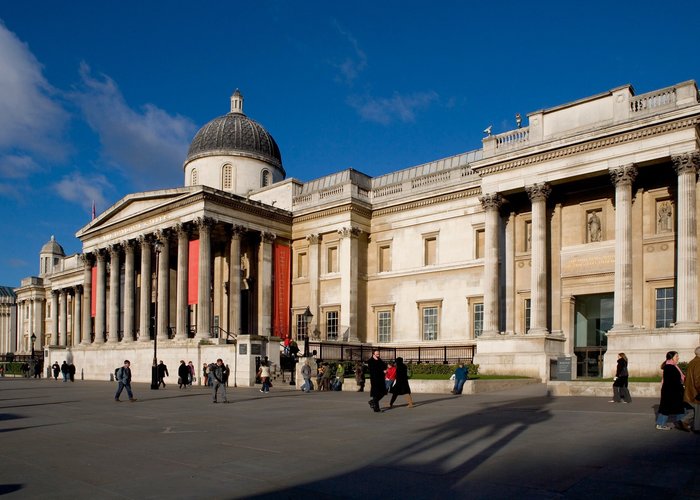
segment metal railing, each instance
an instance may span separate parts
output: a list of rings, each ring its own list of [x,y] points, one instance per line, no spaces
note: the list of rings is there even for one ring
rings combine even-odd
[[[380,347],[368,345],[346,344],[334,342],[320,342],[311,340],[307,343],[310,352],[316,351],[316,355],[319,360],[350,361],[366,361],[371,355],[373,350],[378,349],[382,358],[386,360],[392,360],[402,356],[405,363],[422,363],[455,364],[460,362],[469,363],[473,362],[475,351],[475,345],[447,346],[386,347]]]

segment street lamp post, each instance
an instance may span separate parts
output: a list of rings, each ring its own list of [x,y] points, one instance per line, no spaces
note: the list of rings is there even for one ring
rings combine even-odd
[[[303,357],[309,357],[309,325],[313,316],[308,305],[304,313],[303,312],[305,330],[304,347],[304,353]]]
[[[159,274],[160,242],[156,242],[154,246],[155,254],[155,266],[156,270],[155,291],[155,301],[154,324],[154,344],[152,368],[151,390],[158,390],[159,388],[158,378],[157,369],[158,371],[157,362],[157,348],[158,326],[158,284]]]

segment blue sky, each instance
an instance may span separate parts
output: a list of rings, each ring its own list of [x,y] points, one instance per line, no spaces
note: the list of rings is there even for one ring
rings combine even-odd
[[[128,193],[183,185],[182,163],[192,137],[204,123],[229,111],[229,95],[238,87],[244,95],[246,114],[265,126],[279,144],[288,176],[305,181],[350,167],[374,176],[479,148],[485,127],[492,123],[494,134],[514,128],[514,116],[568,102],[630,83],[639,94],[699,77],[700,3],[693,1],[581,2],[363,1],[344,2],[232,1],[69,1],[0,1],[0,235],[0,285],[18,286],[21,278],[38,274],[38,251],[53,234],[69,254],[81,251],[75,233],[90,220],[93,199],[99,214]]]

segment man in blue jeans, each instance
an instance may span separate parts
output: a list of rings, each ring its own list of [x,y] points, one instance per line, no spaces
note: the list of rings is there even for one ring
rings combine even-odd
[[[463,387],[465,383],[468,378],[468,370],[463,363],[459,363],[456,369],[454,374],[454,378],[455,382],[454,387],[451,393],[456,395],[458,394],[462,394]]]
[[[133,402],[137,400],[133,396],[130,384],[131,382],[130,360],[125,360],[123,365],[117,372],[118,389],[115,395],[115,401],[118,402],[120,401],[120,394],[125,387],[130,401]]]

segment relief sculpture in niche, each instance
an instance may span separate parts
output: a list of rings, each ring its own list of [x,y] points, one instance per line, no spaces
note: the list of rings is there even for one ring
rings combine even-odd
[[[671,203],[668,201],[662,201],[657,206],[657,233],[664,233],[673,231],[672,216],[673,216]]]
[[[589,212],[587,224],[588,228],[588,242],[597,242],[601,241],[602,237],[601,221],[596,210]]]

